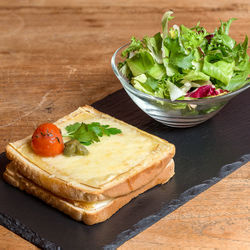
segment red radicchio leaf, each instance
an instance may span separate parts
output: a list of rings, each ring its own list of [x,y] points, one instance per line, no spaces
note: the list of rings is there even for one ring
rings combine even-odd
[[[215,87],[211,85],[206,85],[202,86],[191,92],[187,93],[186,97],[199,98],[201,98],[211,96],[215,96],[225,92],[229,92],[227,90],[219,89],[215,89]]]
[[[199,52],[201,53],[204,58],[205,54],[203,50],[199,47],[198,48]]]
[[[207,39],[208,43],[210,43],[212,38],[214,37],[214,34],[210,34],[204,37]]]

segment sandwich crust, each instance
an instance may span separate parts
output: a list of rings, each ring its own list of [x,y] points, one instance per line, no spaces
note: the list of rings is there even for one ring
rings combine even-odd
[[[104,200],[121,196],[128,194],[147,184],[159,174],[173,157],[175,153],[175,149],[174,145],[155,136],[151,135],[132,126],[96,110],[88,105],[81,108],[59,120],[54,124],[60,124],[66,120],[70,119],[78,114],[82,112],[88,112],[93,114],[98,117],[105,117],[116,121],[126,126],[128,126],[151,138],[159,143],[157,158],[153,159],[153,155],[151,162],[145,168],[139,165],[118,176],[113,180],[105,184],[100,188],[95,188],[73,181],[67,181],[60,177],[52,175],[33,163],[27,159],[16,150],[16,147],[27,141],[29,137],[17,142],[8,144],[6,150],[7,157],[15,164],[16,171],[33,182],[34,183],[56,195],[68,199],[78,201],[93,201]],[[164,148],[160,146],[164,144]]]
[[[46,190],[40,187],[31,181],[15,171],[15,167],[13,167],[13,163],[9,164],[4,174],[4,178],[8,183],[37,197],[53,207],[68,215],[74,219],[80,221],[82,221],[86,224],[91,225],[102,222],[110,217],[122,207],[128,203],[131,200],[136,197],[140,194],[157,185],[166,183],[174,174],[174,162],[172,159],[165,168],[156,176],[152,180],[146,184],[128,194],[115,198],[111,200],[105,205],[97,209],[85,209],[74,205],[74,202],[67,200],[57,196]]]

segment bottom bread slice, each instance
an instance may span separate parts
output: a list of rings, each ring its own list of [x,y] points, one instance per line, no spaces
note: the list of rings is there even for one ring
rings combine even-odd
[[[64,199],[60,197],[56,196],[48,191],[38,186],[20,174],[13,171],[13,168],[10,166],[14,163],[10,163],[6,168],[6,170],[4,173],[4,178],[8,183],[37,197],[53,207],[56,208],[76,220],[82,221],[86,224],[91,225],[105,221],[121,208],[125,205],[132,199],[151,188],[159,184],[163,184],[167,182],[174,174],[174,163],[173,158],[167,165],[162,172],[151,181],[145,185],[130,193],[126,195],[118,197],[113,199],[90,203],[86,202],[76,202]]]

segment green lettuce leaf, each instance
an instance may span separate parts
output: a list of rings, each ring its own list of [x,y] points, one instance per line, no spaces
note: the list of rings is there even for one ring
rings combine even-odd
[[[162,43],[162,39],[161,34],[160,32],[151,37],[145,36],[143,40],[143,41],[148,49],[150,50],[151,54],[156,62],[160,64],[162,64],[163,63],[162,58],[162,49],[161,51]]]
[[[236,56],[235,63],[236,63],[235,67],[235,71],[243,71],[247,70],[247,69],[249,62],[249,57],[247,53],[248,43],[248,37],[246,36],[244,41],[241,45],[240,43],[236,46],[234,50],[235,50]]]
[[[231,24],[234,20],[238,20],[236,18],[232,18],[230,19],[226,22],[222,22],[221,20],[221,26],[219,28],[218,33],[220,34],[224,34],[228,35],[229,33],[229,29]]]
[[[119,63],[118,66],[119,69],[122,74],[129,79],[131,79],[132,75],[132,73],[127,64],[125,60],[123,63]]]
[[[187,55],[181,53],[171,54],[170,59],[170,63],[180,68],[184,69],[188,69],[192,68],[192,62],[194,58],[194,56],[192,52]]]
[[[174,18],[175,17],[171,16],[173,13],[172,11],[168,11],[166,12],[165,12],[162,18],[162,22],[161,20],[162,25],[163,37],[164,39],[168,34],[168,22]]]
[[[174,39],[170,37],[166,37],[164,41],[164,44],[166,47],[170,52],[169,59],[169,63],[177,67],[184,69],[188,69],[192,67],[192,62],[195,57],[194,56],[193,52],[188,53],[190,54],[185,54],[187,53],[185,49],[180,41],[179,37],[175,38]]]
[[[182,89],[178,87],[173,83],[168,80],[166,82],[167,89],[168,89],[171,101],[173,101],[179,98],[180,97],[184,96],[186,93],[186,92],[182,90]]]
[[[204,41],[204,37],[208,34],[207,33],[204,28],[203,32],[197,32],[194,30],[188,28],[183,25],[180,26],[181,41],[183,45],[186,50],[192,50],[197,48],[198,47],[202,46],[203,43],[206,43],[206,41]]]
[[[167,57],[163,59],[163,62],[167,76],[171,77],[172,76],[178,73],[178,68],[175,66],[171,64],[170,65],[169,58],[168,59]]]
[[[145,93],[151,95],[162,98],[164,98],[164,90],[160,84],[159,86],[159,81],[151,77],[147,77],[145,74],[141,74],[141,75],[132,78],[131,82],[134,87],[140,91]]]
[[[151,69],[155,64],[155,62],[153,58],[149,52],[145,50],[142,50],[137,53],[131,58],[127,59],[127,61],[126,61],[134,77],[145,73]]]
[[[181,54],[185,54],[186,52],[186,51],[181,42],[179,38],[179,37],[174,38],[168,37],[166,37],[163,42],[166,47],[170,52],[172,54],[176,54],[180,53]]]
[[[234,91],[242,87],[248,82],[249,82],[249,78],[248,80],[247,78],[250,73],[250,63],[249,61],[247,67],[245,71],[239,71],[235,72],[233,77],[231,79],[229,83],[225,88],[226,90],[230,91]]]
[[[205,82],[210,80],[210,77],[202,72],[192,70],[190,71],[185,75],[184,74],[183,81],[183,82],[190,81],[203,81]]]
[[[145,84],[147,80],[147,76],[144,74],[142,74],[132,78],[131,82],[135,88],[145,93],[152,95],[154,92],[150,85]]]
[[[124,50],[121,55],[123,56],[121,57],[129,57],[130,53],[133,52],[138,51],[143,48],[143,45],[141,41],[136,39],[137,38],[133,37],[131,38],[131,42],[129,46],[129,47]]]
[[[162,78],[166,73],[164,65],[162,64],[155,63],[153,67],[150,67],[152,68],[148,71],[148,75],[154,78],[159,80],[162,79]]]
[[[223,61],[218,61],[214,63],[210,62],[209,58],[207,55],[204,59],[204,62],[202,70],[203,72],[211,77],[216,79],[223,83],[224,86],[227,86],[229,83],[233,75],[234,65],[235,67],[235,63],[234,61],[230,63]]]

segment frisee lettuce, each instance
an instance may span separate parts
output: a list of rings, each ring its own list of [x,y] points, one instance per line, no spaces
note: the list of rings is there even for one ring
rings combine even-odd
[[[189,28],[183,25],[179,26],[175,25],[169,28],[169,21],[173,19],[173,11],[167,11],[162,18],[162,33],[158,32],[152,37],[146,36],[141,40],[132,37],[130,45],[122,52],[122,56],[126,59],[118,65],[122,74],[127,77],[135,88],[143,92],[157,97],[168,98],[173,101],[177,99],[185,99],[188,94],[198,88],[205,85],[213,85],[219,93],[225,93],[239,89],[247,83],[247,78],[250,73],[250,63],[248,53],[247,55],[248,40],[247,35],[243,43],[237,43],[229,35],[230,24],[236,19],[232,18],[226,22],[222,22],[219,28],[212,33],[207,32],[205,28],[200,26],[200,23],[193,27]]]

